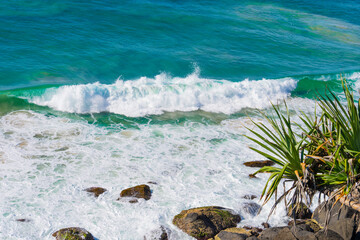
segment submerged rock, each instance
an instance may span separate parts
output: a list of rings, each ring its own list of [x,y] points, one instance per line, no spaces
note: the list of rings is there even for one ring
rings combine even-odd
[[[232,210],[220,207],[214,206],[210,206],[208,207],[203,207],[195,208],[187,210],[183,210],[180,214],[176,215],[173,220],[173,224],[180,228],[184,232],[197,239],[208,239],[213,237],[217,234],[222,230],[236,226],[241,220],[240,216],[232,213]]]
[[[275,164],[275,163],[269,160],[261,160],[257,161],[253,161],[245,162],[244,165],[248,167],[253,167],[260,168],[266,166],[271,166]]]
[[[69,227],[71,228],[67,228],[61,229],[53,233],[52,236],[56,238],[56,240],[94,240],[94,238],[91,233],[86,230],[86,229],[75,227]]]
[[[31,220],[30,219],[20,218],[22,219],[17,219],[14,221],[21,222],[31,222]]]
[[[150,232],[150,234],[146,236],[144,236],[144,240],[168,240],[168,236],[170,235],[170,230],[162,226],[158,229],[156,229]]]
[[[125,189],[120,193],[120,197],[125,197],[142,198],[148,201],[151,197],[151,191],[149,186],[144,184],[142,185],[140,185],[126,189]]]
[[[83,190],[85,191],[92,194],[93,195],[97,198],[98,197],[102,194],[107,191],[107,189],[99,187],[89,187],[91,188],[87,188]]]
[[[247,194],[241,197],[248,200],[252,200],[258,197],[255,195],[249,194]]]
[[[247,202],[242,205],[242,209],[247,213],[254,216],[257,214],[261,207],[260,205],[254,202]]]

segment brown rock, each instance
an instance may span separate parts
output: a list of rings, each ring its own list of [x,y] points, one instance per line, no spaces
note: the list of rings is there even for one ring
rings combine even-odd
[[[248,167],[253,167],[260,168],[266,166],[271,166],[275,164],[275,163],[269,160],[261,160],[257,161],[253,161],[245,162],[244,165]]]
[[[16,221],[21,222],[29,222],[32,220],[22,218],[20,219],[16,219]]]
[[[267,222],[263,222],[261,225],[266,229],[266,228],[270,228],[270,226]]]
[[[97,187],[89,187],[91,188],[87,188],[83,190],[89,193],[90,193],[97,198],[98,197],[102,194],[107,191],[105,188]]]
[[[295,219],[306,219],[311,218],[312,214],[309,208],[303,203],[299,203],[296,207],[290,206],[288,210],[287,211],[287,215],[290,217],[295,217]]]
[[[151,191],[149,186],[144,184],[142,185],[140,185],[126,189],[125,189],[120,193],[120,197],[129,197],[142,198],[146,200],[149,200],[151,197]]]
[[[233,214],[231,210],[225,208],[214,206],[205,207],[195,208],[187,210],[183,210],[180,214],[176,215],[173,220],[173,224],[180,228],[180,229],[196,239],[208,239],[213,237],[217,234],[222,230],[236,226],[241,219],[239,215]]]
[[[56,238],[56,240],[94,240],[94,238],[91,233],[86,230],[86,229],[75,227],[69,227],[71,228],[67,228],[61,229],[53,233],[52,236]]]

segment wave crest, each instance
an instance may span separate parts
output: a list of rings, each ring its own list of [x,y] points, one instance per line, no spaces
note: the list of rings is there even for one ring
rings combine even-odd
[[[273,102],[288,97],[293,89],[296,87],[297,81],[291,78],[286,78],[274,80],[263,79],[256,81],[245,80],[240,82],[233,82],[225,80],[219,80],[200,78],[198,71],[196,71],[184,78],[176,77],[172,77],[164,73],[158,75],[153,78],[142,77],[136,80],[126,81],[119,79],[113,84],[103,84],[97,83],[78,85],[70,85],[47,89],[41,96],[32,96],[29,101],[39,105],[48,106],[57,110],[62,111],[76,113],[87,113],[110,112],[127,116],[132,117],[161,114],[165,112],[202,110],[210,112],[230,114],[237,112],[244,108],[263,108],[269,106],[270,100]]]

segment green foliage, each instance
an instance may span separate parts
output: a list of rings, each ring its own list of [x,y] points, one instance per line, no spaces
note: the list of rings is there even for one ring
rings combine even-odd
[[[304,200],[309,205],[316,190],[331,191],[330,198],[347,197],[355,184],[360,178],[360,120],[359,103],[355,103],[353,95],[346,81],[342,80],[343,91],[346,99],[346,105],[342,105],[340,100],[336,94],[332,92],[318,97],[318,102],[321,112],[319,117],[316,112],[312,115],[303,113],[299,116],[303,124],[293,124],[285,102],[286,112],[281,112],[279,106],[272,105],[276,116],[270,117],[262,113],[268,124],[253,122],[257,130],[248,129],[255,137],[246,136],[264,150],[252,147],[250,148],[278,165],[271,167],[263,167],[255,173],[266,172],[271,173],[265,185],[262,196],[265,204],[276,192],[282,179],[294,183],[275,203],[274,207],[282,200],[286,200],[290,194],[291,199],[287,206],[295,206]],[[294,125],[303,131],[300,135],[294,133]]]

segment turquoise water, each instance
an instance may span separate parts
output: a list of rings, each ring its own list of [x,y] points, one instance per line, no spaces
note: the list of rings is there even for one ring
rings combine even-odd
[[[355,91],[360,88],[360,1],[312,1],[304,0],[282,1],[172,1],[168,0],[104,1],[38,1],[18,0],[3,2],[0,12],[0,188],[5,194],[0,195],[0,238],[13,239],[52,239],[51,233],[62,227],[77,226],[85,227],[100,239],[140,239],[161,225],[173,231],[170,239],[191,239],[171,224],[172,217],[183,209],[207,205],[219,205],[231,208],[240,213],[243,219],[239,226],[246,225],[258,226],[266,220],[270,207],[266,206],[260,215],[255,216],[243,211],[244,194],[260,195],[266,175],[253,180],[247,177],[254,169],[243,168],[242,162],[260,158],[248,149],[249,143],[242,134],[248,134],[245,126],[253,127],[247,116],[263,121],[256,109],[269,110],[270,102],[279,103],[286,98],[292,111],[314,111],[314,97],[328,88],[341,93],[341,78],[346,77]],[[134,205],[116,200],[121,189],[154,180],[159,184],[152,186],[153,198]],[[97,200],[86,195],[81,189],[96,185],[106,187],[109,191]],[[274,226],[286,225],[285,209],[279,209],[269,223]],[[29,223],[15,222],[19,218],[31,219]]]

